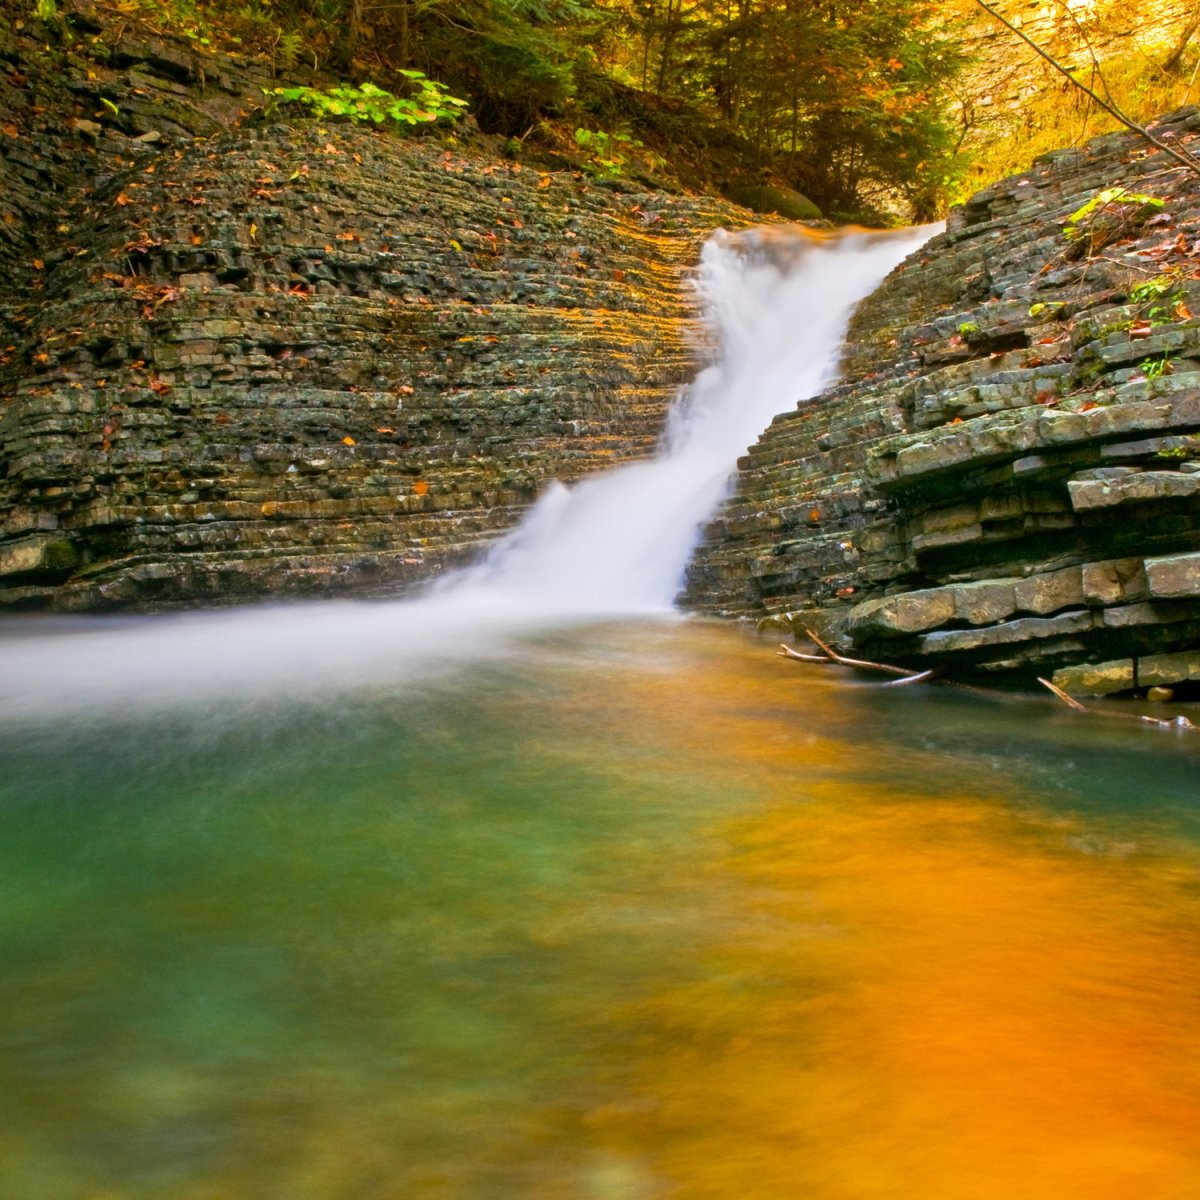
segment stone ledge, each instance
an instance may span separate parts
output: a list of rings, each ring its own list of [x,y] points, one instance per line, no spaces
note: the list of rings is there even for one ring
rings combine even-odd
[[[1148,593],[1152,598],[1163,599],[1200,596],[1200,552],[1146,559],[1145,565]]]
[[[1051,618],[1030,617],[976,629],[938,631],[921,637],[920,649],[923,654],[934,656],[963,653],[1088,632],[1093,628],[1094,618],[1090,611],[1067,612]]]
[[[1052,679],[1056,686],[1074,696],[1100,696],[1142,688],[1200,681],[1200,650],[1146,656],[1138,659],[1136,669],[1133,659],[1123,659],[1100,663],[1067,667],[1054,672]]]

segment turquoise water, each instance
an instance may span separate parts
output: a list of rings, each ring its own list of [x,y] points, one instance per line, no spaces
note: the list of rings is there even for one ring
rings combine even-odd
[[[340,1200],[403,1197],[816,1197],[1182,1197],[1199,1189],[1200,843],[1196,738],[1081,718],[1039,700],[998,703],[929,688],[882,691],[844,675],[776,660],[770,645],[723,626],[666,622],[601,626],[530,639],[505,659],[455,663],[398,681],[285,699],[8,721],[0,739],[0,1195],[9,1200]]]

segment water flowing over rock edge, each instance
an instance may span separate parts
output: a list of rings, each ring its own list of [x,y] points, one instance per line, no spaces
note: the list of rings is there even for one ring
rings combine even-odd
[[[257,124],[246,116],[270,81],[258,66],[133,36],[45,46],[12,21],[0,38],[0,278],[0,415],[0,608],[87,611],[227,605],[278,595],[400,594],[468,560],[515,523],[551,479],[571,480],[652,453],[673,395],[691,372],[694,311],[682,282],[712,229],[754,224],[753,214],[715,199],[650,193],[485,158],[466,150],[340,126]]]
[[[861,307],[852,325],[843,382],[776,419],[741,463],[736,493],[713,523],[689,571],[684,603],[700,611],[769,620],[784,629],[815,625],[871,657],[994,678],[1058,671],[1067,688],[1103,692],[1200,679],[1200,320],[1200,189],[1195,178],[1133,136],[1122,133],[1041,159],[1032,170],[985,190],[952,215],[947,231],[901,268]],[[1083,245],[1063,237],[1066,218],[1102,191],[1116,186],[1163,200],[1101,244]],[[1200,113],[1190,108],[1161,121],[1158,134],[1195,145]],[[1138,304],[1132,288],[1173,270],[1169,305]]]

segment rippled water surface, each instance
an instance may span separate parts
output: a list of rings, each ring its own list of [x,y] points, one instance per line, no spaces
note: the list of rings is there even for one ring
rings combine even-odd
[[[1181,735],[1083,719],[1048,703],[1002,703],[928,689],[884,690],[773,658],[771,647],[722,626],[669,622],[604,626],[528,640],[504,659],[459,662],[420,677],[299,699],[6,722],[0,740],[0,1195],[9,1200],[549,1200],[782,1200],[1152,1200],[1200,1196],[1200,757]]]

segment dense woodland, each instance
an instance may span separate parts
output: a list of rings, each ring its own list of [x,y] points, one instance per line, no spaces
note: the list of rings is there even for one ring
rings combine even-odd
[[[1078,141],[1103,129],[1108,118],[974,0],[456,0],[118,0],[110,6],[131,20],[188,36],[201,48],[233,49],[268,59],[281,78],[320,87],[366,84],[400,96],[415,95],[447,120],[469,113],[466,125],[496,138],[509,155],[574,157],[598,175],[634,174],[714,188],[744,204],[806,217],[805,196],[832,219],[930,218],[971,189],[1027,162],[1030,151]],[[1080,80],[1143,117],[1195,98],[1198,18],[1177,0],[1062,0],[1016,5],[1008,1],[1001,10]],[[35,0],[39,15],[53,18],[58,0]],[[464,99],[459,107],[436,106],[438,96]],[[414,71],[439,83],[432,93]]]

